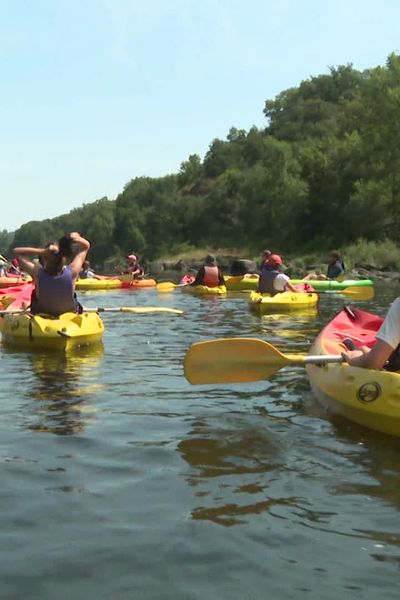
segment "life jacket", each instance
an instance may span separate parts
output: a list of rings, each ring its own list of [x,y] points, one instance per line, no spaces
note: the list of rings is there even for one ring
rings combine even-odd
[[[280,274],[280,271],[276,269],[271,270],[265,267],[263,267],[261,271],[259,282],[259,293],[267,293],[273,295],[277,293],[276,289],[274,287],[274,281],[276,277]]]
[[[34,313],[41,313],[56,316],[66,312],[77,312],[77,307],[75,299],[72,272],[69,266],[66,266],[59,275],[50,275],[40,266],[37,276],[38,277],[39,297],[34,293],[31,299],[31,311]]]
[[[204,269],[204,275],[203,282],[202,284],[209,287],[217,287],[219,284],[219,270],[218,266],[205,266]]]

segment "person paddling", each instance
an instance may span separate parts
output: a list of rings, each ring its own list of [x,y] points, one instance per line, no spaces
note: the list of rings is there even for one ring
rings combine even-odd
[[[125,257],[127,262],[125,269],[121,270],[120,267],[116,267],[117,271],[121,274],[132,274],[132,280],[136,280],[142,278],[144,274],[144,270],[139,263],[136,254],[130,254]]]
[[[376,335],[376,341],[372,347],[361,346],[357,349],[353,349],[355,343],[346,343],[350,340],[344,340],[346,346],[351,347],[351,351],[342,353],[344,360],[353,366],[370,369],[379,370],[384,368],[390,371],[400,371],[400,297],[397,297],[390,307],[382,324]]]
[[[24,269],[32,276],[35,286],[31,301],[31,312],[56,316],[66,312],[78,312],[79,308],[75,294],[75,284],[83,265],[91,244],[77,232],[73,232],[58,241],[47,244],[44,248],[28,247],[20,247],[14,248],[13,252],[19,259]],[[38,255],[40,260],[38,264],[26,258],[26,255]],[[70,257],[72,244],[75,253],[70,263],[66,264],[68,254]]]
[[[299,292],[290,282],[289,277],[281,272],[281,268],[283,263],[282,258],[276,254],[271,254],[265,261],[262,267],[260,276],[258,292],[262,294],[267,293],[272,295],[286,291]]]
[[[209,287],[217,287],[221,285],[225,285],[224,277],[221,270],[217,264],[216,256],[210,254],[206,257],[204,266],[200,267],[196,275],[195,280],[189,285],[194,286],[203,285]]]

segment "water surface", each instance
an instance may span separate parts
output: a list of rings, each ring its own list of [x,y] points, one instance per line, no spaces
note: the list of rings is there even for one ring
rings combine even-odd
[[[153,290],[82,295],[87,306],[166,305],[184,309],[183,317],[168,315],[105,314],[104,346],[71,354],[14,352],[0,346],[0,464],[1,598],[56,600],[76,598],[117,599],[278,599],[398,598],[400,558],[400,441],[362,428],[326,413],[314,400],[303,367],[284,369],[272,380],[239,385],[192,387],[183,378],[182,361],[186,348],[195,341],[228,336],[253,336],[270,341],[285,352],[306,352],[322,325],[343,305],[345,297],[322,295],[318,314],[257,316],[250,313],[243,293],[233,297],[199,299],[177,291],[160,296]],[[380,287],[374,300],[358,305],[383,315],[389,303],[400,291],[395,287]]]

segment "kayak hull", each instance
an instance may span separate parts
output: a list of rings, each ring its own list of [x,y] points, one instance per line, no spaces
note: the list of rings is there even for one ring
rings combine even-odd
[[[117,277],[96,279],[96,278],[81,279],[76,282],[76,289],[79,291],[91,291],[126,288],[130,288],[130,289],[155,287],[156,283],[155,279],[150,279],[132,280],[130,275]]]
[[[8,345],[33,348],[68,349],[78,346],[96,343],[101,340],[104,329],[102,321],[97,313],[65,313],[56,318],[26,314],[5,314],[0,321],[0,329],[3,342]]]
[[[119,287],[133,289],[151,288],[156,286],[156,280],[149,278],[150,279],[145,279],[133,280],[128,278],[131,276],[121,276],[121,286]],[[123,277],[127,277],[127,279],[122,279]]]
[[[297,292],[285,291],[287,292],[278,293],[274,295],[266,294],[261,294],[257,292],[251,292],[249,302],[250,309],[261,314],[279,311],[288,311],[301,310],[310,308],[314,308],[317,304],[319,298],[317,294],[310,292]]]
[[[225,282],[226,287],[228,291],[255,291],[258,289],[259,281],[259,276],[224,276]]]
[[[322,366],[310,365],[306,367],[312,389],[318,400],[329,410],[365,427],[391,435],[400,436],[400,373],[357,368],[347,364],[332,363]],[[349,311],[343,310],[321,331],[310,350],[311,355],[339,354],[347,348],[343,343],[344,338],[351,339],[356,346],[363,345],[370,347],[374,344],[376,334],[382,322],[382,318],[353,308]]]
[[[182,288],[183,291],[190,294],[198,296],[215,295],[224,295],[227,293],[227,289],[225,285],[212,287],[201,285],[191,286],[193,285],[189,285]]]
[[[374,286],[374,282],[370,279],[366,279],[364,280],[345,280],[341,281],[331,280],[312,280],[309,282],[313,287],[317,291],[323,291],[327,290],[336,291],[344,290],[349,287],[370,287]],[[291,283],[296,284],[303,283],[303,280],[299,279],[291,279]]]
[[[29,276],[8,276],[4,277],[0,277],[0,288],[15,287],[13,286],[23,285],[24,283],[32,281],[32,278]]]
[[[122,288],[121,281],[118,279],[101,279],[89,278],[87,279],[81,279],[76,282],[76,290],[81,291],[91,291],[113,289]]]

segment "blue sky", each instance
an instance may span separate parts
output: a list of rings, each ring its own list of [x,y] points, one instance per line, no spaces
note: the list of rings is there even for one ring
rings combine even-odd
[[[180,163],[194,152],[203,157],[213,137],[225,138],[230,126],[247,129],[253,125],[264,127],[263,107],[265,100],[311,76],[326,72],[329,66],[351,63],[359,70],[383,64],[391,51],[400,51],[400,2],[393,0],[15,0],[0,0],[0,165],[1,229],[13,230],[29,220],[49,218],[105,196],[115,198],[129,180],[140,175],[161,176],[179,170]]]

